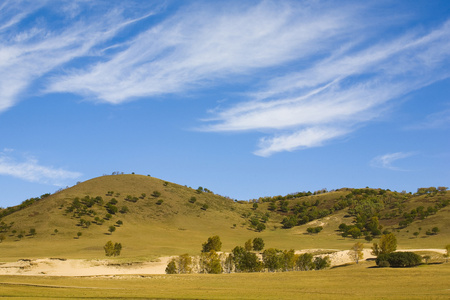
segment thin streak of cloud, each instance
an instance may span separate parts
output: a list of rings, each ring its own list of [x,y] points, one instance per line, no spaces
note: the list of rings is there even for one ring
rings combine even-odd
[[[301,57],[305,57],[321,51],[325,48],[324,41],[332,42],[340,39],[342,34],[346,34],[349,27],[345,19],[354,12],[350,10],[341,14],[334,14],[329,10],[313,17],[309,15],[309,9],[300,10],[294,6],[265,1],[256,6],[239,9],[226,9],[216,10],[208,6],[204,8],[196,7],[181,11],[172,17],[142,33],[129,43],[129,47],[113,56],[110,60],[99,63],[86,70],[74,70],[65,77],[57,78],[49,85],[48,92],[64,92],[83,93],[111,103],[121,103],[132,98],[182,92],[209,84],[214,84],[215,80],[228,78],[232,75],[254,74],[255,70],[279,65]],[[192,18],[193,12],[200,17]]]
[[[9,76],[2,76],[0,82],[0,113],[18,102],[22,94],[26,92],[27,87],[35,80],[40,78],[55,69],[60,67],[76,58],[94,55],[98,46],[115,36],[120,30],[134,22],[136,20],[123,18],[119,10],[112,10],[103,14],[100,19],[89,18],[73,21],[67,26],[49,29],[45,22],[38,22],[33,26],[24,30],[17,28],[13,30],[9,27],[13,27],[23,19],[14,18],[14,22],[10,21],[0,25],[4,28],[8,27],[9,31],[0,35],[0,72]],[[137,21],[152,14],[148,13],[143,16],[138,17]],[[30,8],[28,14],[35,12]],[[40,7],[31,7],[36,10]]]
[[[215,116],[208,120],[211,124],[202,129],[209,131],[236,131],[273,129],[278,130],[293,130],[297,127],[297,134],[290,134],[291,143],[286,144],[283,139],[270,139],[272,143],[260,143],[260,149],[254,153],[272,153],[291,150],[292,139],[297,136],[299,145],[303,145],[302,140],[305,128],[311,130],[317,125],[318,143],[312,143],[310,147],[321,145],[329,139],[334,138],[334,131],[339,131],[342,127],[354,128],[368,122],[381,115],[393,100],[410,92],[450,76],[448,67],[450,59],[450,44],[450,20],[436,29],[423,35],[409,33],[390,42],[375,46],[356,52],[345,53],[332,59],[319,60],[308,69],[271,80],[267,89],[254,93],[255,100],[237,104],[227,109],[215,112]],[[323,134],[324,125],[330,130],[329,134]],[[281,142],[278,146],[274,145],[277,141]]]
[[[391,153],[375,157],[371,162],[371,166],[381,168],[385,168],[390,170],[401,171],[406,171],[402,169],[394,166],[393,167],[393,163],[401,159],[404,159],[412,156],[416,154],[417,153],[409,152],[397,152],[395,153]]]
[[[325,140],[326,141],[340,137],[349,133],[349,131],[345,129],[312,127],[290,134],[286,134],[272,138],[262,138],[260,141],[260,149],[254,152],[255,155],[266,157],[278,152],[285,151],[291,151],[313,147],[321,146]]]
[[[17,161],[12,155],[12,149],[5,149],[4,153],[0,153],[0,175],[12,176],[26,181],[50,184],[58,186],[63,186],[65,181],[78,178],[83,175],[78,172],[67,171],[63,169],[40,165],[36,158],[27,158],[23,161]]]
[[[450,109],[446,109],[441,111],[427,115],[424,121],[421,122],[417,124],[411,125],[405,128],[405,129],[410,130],[421,130],[438,129],[442,129],[449,128],[450,126]]]

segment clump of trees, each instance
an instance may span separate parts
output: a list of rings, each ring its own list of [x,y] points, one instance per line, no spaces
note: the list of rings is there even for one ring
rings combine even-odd
[[[112,241],[108,241],[103,248],[104,248],[106,257],[107,256],[119,256],[121,252],[122,248],[122,247],[121,243],[113,243]]]
[[[412,252],[395,252],[397,248],[397,241],[395,236],[393,233],[389,233],[382,236],[379,243],[374,243],[372,249],[372,254],[377,255],[376,262],[377,266],[382,267],[410,267],[418,265],[422,263],[422,257]]]
[[[316,227],[308,227],[307,230],[308,233],[313,234],[321,232],[323,229],[323,227],[322,226],[318,226]]]
[[[306,253],[298,255],[292,250],[281,250],[274,248],[265,249],[262,253],[262,260],[255,252],[264,250],[264,242],[262,238],[249,239],[244,246],[237,246],[231,250],[230,254],[218,253],[221,249],[222,243],[219,236],[214,236],[209,238],[206,242],[202,244],[202,251],[198,259],[192,258],[187,254],[171,259],[166,268],[166,274],[183,274],[192,272],[213,274],[237,272],[260,272],[266,270],[270,272],[320,270],[330,266],[330,260],[328,256],[314,256],[310,253]]]
[[[377,266],[403,267],[411,267],[416,266],[422,263],[422,257],[416,253],[410,252],[394,252],[386,254],[381,254],[376,258],[376,262]]]

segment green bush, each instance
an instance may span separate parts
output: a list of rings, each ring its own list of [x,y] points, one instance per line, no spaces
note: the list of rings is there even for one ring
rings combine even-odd
[[[385,254],[381,254],[377,257],[376,262],[377,266],[381,266],[380,265],[383,261],[387,261],[391,267],[411,267],[416,266],[422,263],[422,257],[419,255],[412,252],[391,252],[393,253]]]

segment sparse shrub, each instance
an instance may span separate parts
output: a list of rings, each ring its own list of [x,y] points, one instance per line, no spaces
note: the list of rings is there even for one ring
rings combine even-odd
[[[205,203],[205,204],[202,205],[201,209],[206,211],[209,207],[209,205]]]
[[[194,196],[190,198],[189,201],[191,203],[195,203],[197,201],[196,196],[195,198]]]
[[[259,223],[255,226],[257,227],[255,228],[257,232],[260,232],[265,230],[266,229],[266,225],[263,223]]]
[[[120,210],[120,213],[124,214],[129,212],[129,210],[127,206],[123,206]]]
[[[318,233],[322,231],[323,229],[323,227],[322,226],[318,226],[316,227],[311,227],[307,228],[307,232],[311,234],[316,233]]]
[[[161,193],[159,191],[155,190],[154,192],[153,190],[152,196],[156,198],[160,197],[161,195]]]
[[[156,203],[157,205],[161,205],[164,201],[165,200],[159,199]]]
[[[82,235],[82,232],[77,232],[77,236],[78,240]]]

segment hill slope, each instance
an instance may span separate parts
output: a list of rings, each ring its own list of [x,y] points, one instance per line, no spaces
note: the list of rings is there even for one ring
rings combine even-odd
[[[227,251],[251,238],[262,237],[268,247],[287,249],[327,248],[348,249],[356,241],[351,238],[343,238],[337,230],[341,223],[352,224],[359,209],[368,203],[369,195],[374,202],[383,201],[382,208],[375,211],[384,229],[393,230],[399,238],[399,248],[441,248],[450,242],[450,206],[445,206],[422,219],[416,217],[402,229],[398,229],[398,223],[402,221],[404,213],[420,206],[428,207],[449,198],[448,192],[413,196],[376,190],[357,190],[347,189],[314,195],[305,194],[286,197],[260,199],[257,207],[248,202],[238,203],[203,189],[197,190],[151,177],[139,175],[113,175],[95,178],[36,201],[25,207],[2,218],[3,234],[6,238],[0,245],[1,260],[9,261],[25,258],[62,257],[67,258],[104,258],[103,245],[109,240],[122,243],[123,247],[121,258],[146,260],[166,255],[178,255],[183,253],[196,254],[200,251],[202,243],[211,235],[219,235],[223,243],[223,250]],[[299,218],[307,214],[311,220],[299,226],[300,220],[291,229],[283,229],[283,219],[292,217]],[[320,226],[324,229],[318,234],[306,234],[307,227]],[[425,231],[437,225],[440,229],[439,235],[425,235]],[[264,223],[266,229],[261,232],[255,230],[254,222]],[[420,234],[417,238],[412,234],[420,227]],[[115,230],[111,234],[109,227]]]

